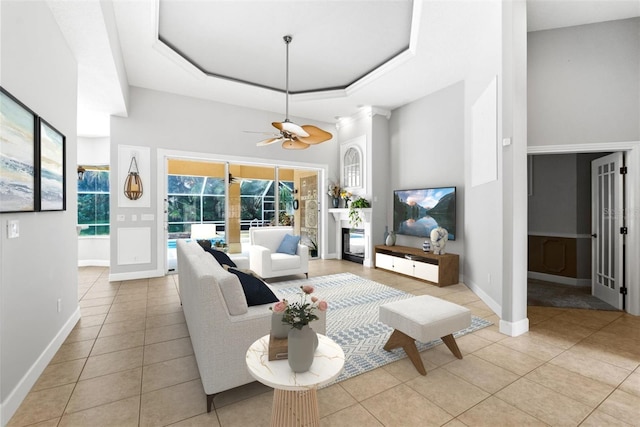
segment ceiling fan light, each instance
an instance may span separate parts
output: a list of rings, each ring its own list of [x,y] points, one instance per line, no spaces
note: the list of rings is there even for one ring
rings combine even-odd
[[[272,125],[280,130],[302,137],[308,137],[309,135],[303,128],[303,127],[296,124],[287,120],[283,122],[273,122]]]

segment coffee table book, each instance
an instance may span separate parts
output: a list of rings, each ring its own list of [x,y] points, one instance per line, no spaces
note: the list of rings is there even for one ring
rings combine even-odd
[[[288,357],[288,338],[274,338],[270,336],[269,338],[268,357],[268,361],[279,360],[286,360]]]

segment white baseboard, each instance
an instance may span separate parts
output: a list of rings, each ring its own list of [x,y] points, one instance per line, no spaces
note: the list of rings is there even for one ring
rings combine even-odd
[[[580,279],[554,275],[545,273],[533,272],[529,271],[527,275],[528,278],[538,280],[556,283],[572,286],[589,287],[592,285],[591,279]]]
[[[151,278],[164,276],[165,272],[161,270],[148,270],[146,271],[140,271],[121,273],[109,274],[109,281],[115,281],[130,280]]]
[[[501,316],[502,309],[500,304],[499,304],[488,295],[478,286],[471,281],[467,282],[460,281],[463,283],[471,290],[477,295],[478,295],[483,302],[489,306],[489,307],[496,315]]]
[[[504,320],[500,320],[499,331],[504,334],[514,337],[521,335],[529,331],[529,322],[528,318],[526,318],[515,322],[509,322]]]
[[[110,261],[108,260],[78,260],[78,267],[96,266],[99,267],[110,267]]]
[[[78,307],[51,341],[15,387],[1,404],[0,412],[3,416],[0,420],[0,425],[5,426],[15,413],[33,386],[55,355],[58,350],[74,327],[80,318],[80,308]]]

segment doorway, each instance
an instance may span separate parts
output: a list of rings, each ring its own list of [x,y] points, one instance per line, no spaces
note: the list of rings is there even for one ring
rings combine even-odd
[[[617,256],[622,260],[622,250],[613,248],[608,245],[598,245],[592,234],[597,220],[593,208],[598,193],[592,193],[592,162],[596,163],[610,152],[592,152],[588,153],[564,153],[529,156],[528,250],[528,305],[536,305],[607,310],[617,310],[618,306],[602,299],[592,287],[593,277],[598,277],[594,270],[598,263],[592,262],[592,250],[606,251],[606,263],[599,264],[607,268],[606,274],[611,274],[609,261]],[[623,157],[620,151],[616,156]]]

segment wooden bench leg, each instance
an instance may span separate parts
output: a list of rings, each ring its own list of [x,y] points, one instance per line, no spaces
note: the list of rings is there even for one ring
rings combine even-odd
[[[383,348],[387,351],[400,347],[402,347],[415,367],[421,375],[426,375],[426,371],[423,364],[413,338],[396,329],[395,329],[391,335]]]
[[[442,340],[453,354],[459,359],[463,358],[462,354],[452,334],[450,334],[444,337],[441,337]]]

